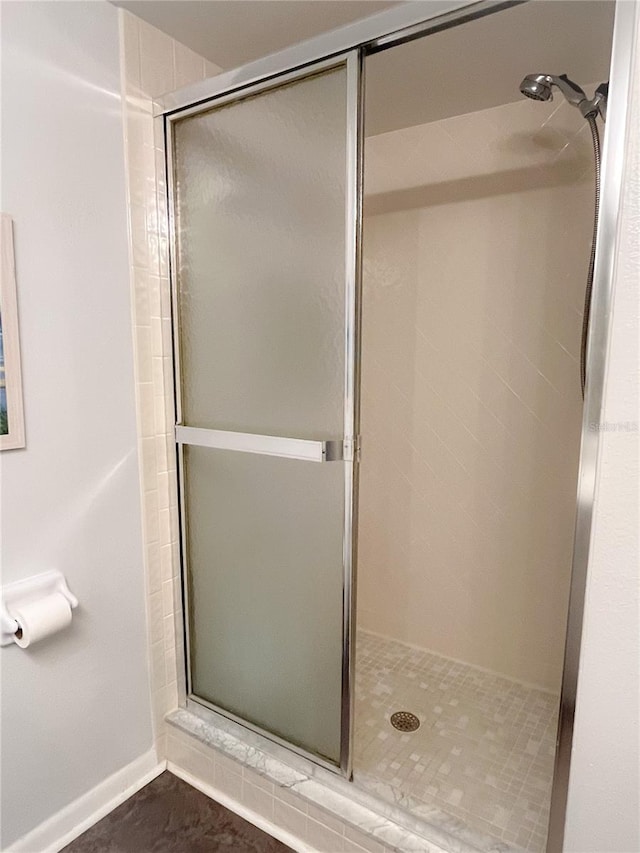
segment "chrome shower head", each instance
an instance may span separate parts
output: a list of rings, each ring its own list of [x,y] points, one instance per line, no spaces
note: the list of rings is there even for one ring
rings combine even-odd
[[[537,101],[547,101],[553,99],[552,86],[552,79],[549,75],[539,74],[530,74],[523,79],[520,85],[520,92],[527,97]]]
[[[597,89],[593,99],[589,99],[583,89],[571,80],[564,74],[558,76],[538,73],[525,76],[520,85],[520,92],[527,97],[539,101],[548,101],[553,100],[553,86],[557,87],[563,94],[568,102],[574,106],[578,107],[585,118],[594,117],[600,114],[604,120],[606,112],[606,102],[608,91],[608,84],[603,84]]]

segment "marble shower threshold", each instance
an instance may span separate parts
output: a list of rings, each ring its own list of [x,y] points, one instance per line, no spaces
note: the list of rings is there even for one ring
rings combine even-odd
[[[170,713],[166,718],[168,723],[201,743],[249,768],[281,789],[287,789],[307,802],[335,817],[384,846],[400,853],[515,853],[521,849],[484,833],[472,830],[465,822],[437,808],[417,816],[375,795],[356,784],[315,764],[260,735],[188,699],[187,706]]]

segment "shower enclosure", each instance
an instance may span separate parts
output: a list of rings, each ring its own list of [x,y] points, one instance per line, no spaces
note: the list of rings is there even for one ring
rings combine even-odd
[[[406,609],[397,608],[398,578],[407,569],[395,562],[375,574],[390,551],[384,537],[401,539],[411,506],[401,503],[388,512],[377,500],[396,470],[406,481],[407,444],[375,416],[408,417],[419,392],[425,429],[435,436],[447,422],[463,432],[470,424],[460,412],[449,422],[427,402],[426,386],[443,396],[449,370],[437,351],[462,331],[437,323],[437,312],[427,310],[419,343],[429,375],[387,397],[371,380],[372,371],[386,377],[385,357],[406,344],[415,319],[403,288],[413,250],[441,263],[458,214],[434,215],[418,231],[398,209],[398,192],[372,166],[412,160],[382,139],[392,131],[365,125],[364,79],[375,83],[374,61],[404,46],[417,45],[427,54],[433,39],[463,24],[471,28],[522,6],[515,2],[408,4],[165,97],[159,109],[165,125],[173,303],[173,327],[185,655],[181,700],[185,706],[209,709],[211,726],[223,716],[380,796],[401,804],[426,820],[454,820],[454,835],[477,829],[455,811],[455,798],[419,810],[403,786],[403,760],[412,771],[425,762],[413,746],[429,726],[439,738],[442,706],[394,696],[393,673],[402,671],[422,689],[441,686],[448,705],[458,706],[457,681],[477,695],[490,680],[504,701],[490,711],[495,717],[532,702],[548,736],[547,777],[553,760],[557,707],[555,693],[535,690],[560,672],[563,643],[557,636],[551,665],[538,659],[529,679],[518,672],[521,623],[513,614],[513,648],[502,649],[500,666],[487,663],[480,650],[498,642],[473,628],[475,611],[500,607],[500,583],[491,599],[476,586],[467,603],[466,648],[457,634],[460,652],[443,651],[445,633],[456,634],[457,611],[441,618],[449,582],[463,587],[477,562],[473,537],[461,543],[447,583],[433,577],[434,554],[422,565],[427,597],[410,586]],[[624,136],[628,58],[620,48],[613,66],[603,174],[603,222],[598,243],[583,425],[595,420],[600,402],[612,239],[620,180],[610,153]],[[594,440],[583,428],[579,505],[549,850],[561,847],[593,481]],[[424,471],[438,465],[440,496],[421,494],[421,512],[432,526],[432,544],[470,508],[451,497],[466,485],[436,450]],[[368,290],[378,281],[384,297],[378,306],[377,355],[367,346]],[[486,568],[492,554],[504,569],[499,512],[491,517],[483,543]],[[368,724],[381,744],[397,744],[404,758],[367,753]],[[571,543],[573,503],[564,480],[563,541]],[[573,392],[576,461],[580,410],[578,377]],[[419,191],[403,186],[409,210],[424,207]],[[396,217],[395,256],[387,254],[389,218]],[[504,573],[503,581],[525,599],[532,591]],[[520,531],[530,551],[538,548],[532,529]],[[421,620],[419,643],[402,631]],[[400,713],[400,732],[386,727],[394,710]],[[436,163],[434,148],[420,147],[425,163]],[[576,248],[566,267],[589,260]],[[509,359],[510,347],[496,344],[493,355]],[[512,81],[516,101],[525,66]],[[548,607],[567,613],[562,597]],[[491,488],[491,469],[483,469],[484,485]],[[473,405],[491,407],[489,399],[476,398]],[[499,456],[501,443],[485,434]],[[534,592],[544,610],[544,588]],[[621,4],[618,40],[625,26]],[[356,551],[360,586],[356,603]],[[388,301],[396,284],[401,299]],[[506,457],[500,475],[508,485]],[[434,301],[437,290],[418,292]],[[425,758],[445,764],[442,754]],[[533,694],[521,684],[535,681]]]

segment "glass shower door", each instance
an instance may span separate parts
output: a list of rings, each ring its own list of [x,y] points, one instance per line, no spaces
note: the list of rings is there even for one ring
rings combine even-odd
[[[167,124],[173,231],[174,322],[178,412],[176,431],[180,471],[189,696],[346,773],[349,764],[352,541],[357,418],[355,377],[356,331],[359,65],[353,53],[171,115]]]

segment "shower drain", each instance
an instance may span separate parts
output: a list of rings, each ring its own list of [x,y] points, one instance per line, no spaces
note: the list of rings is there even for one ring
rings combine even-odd
[[[407,711],[397,711],[391,715],[390,720],[393,727],[402,732],[412,732],[418,729],[420,725],[420,721],[418,717],[412,713]]]

